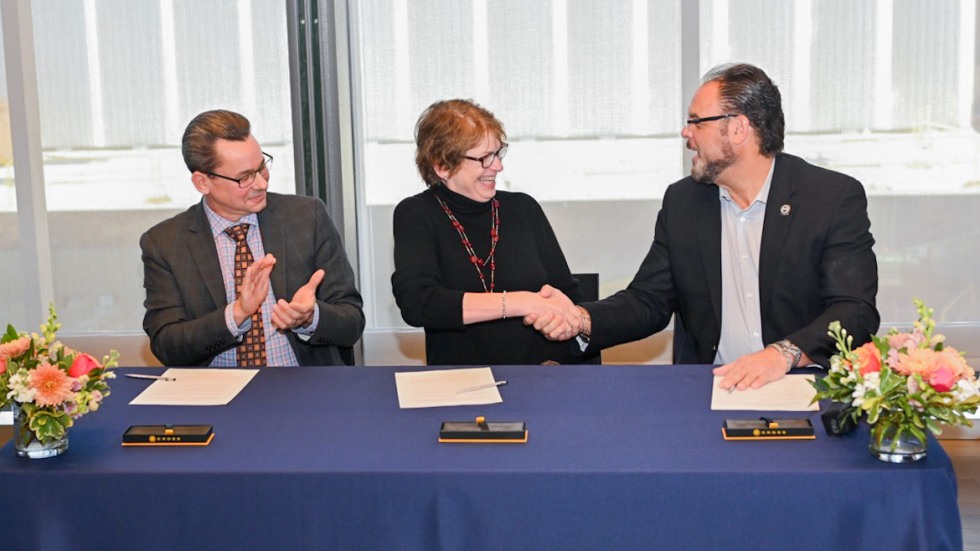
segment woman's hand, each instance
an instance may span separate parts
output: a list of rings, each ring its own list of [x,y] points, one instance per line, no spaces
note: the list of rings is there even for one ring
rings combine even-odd
[[[562,341],[571,339],[581,331],[581,316],[576,307],[567,296],[558,289],[546,284],[541,289],[538,293],[534,293],[529,310],[524,319],[525,325],[532,325],[547,338],[554,341]]]

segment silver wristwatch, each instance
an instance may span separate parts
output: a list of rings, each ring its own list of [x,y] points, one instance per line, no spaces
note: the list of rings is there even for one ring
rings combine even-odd
[[[773,343],[769,346],[775,349],[782,356],[786,363],[787,367],[786,372],[788,373],[794,368],[798,367],[803,353],[800,348],[787,339],[784,339]]]

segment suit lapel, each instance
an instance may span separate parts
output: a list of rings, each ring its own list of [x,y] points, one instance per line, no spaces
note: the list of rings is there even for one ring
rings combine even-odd
[[[188,228],[192,235],[188,242],[189,252],[210,295],[215,305],[227,305],[225,288],[215,246],[214,238],[202,205],[198,204],[194,217]]]
[[[721,219],[718,191],[718,187],[713,185],[696,184],[701,186],[696,218],[698,241],[702,264],[707,282],[716,322],[720,325],[721,313]]]
[[[770,302],[779,259],[794,218],[794,212],[799,207],[792,202],[795,188],[784,159],[779,155],[776,159],[766,210],[760,249],[759,283],[760,287],[761,312],[764,320]]]
[[[287,256],[286,238],[283,224],[276,223],[277,215],[276,209],[277,201],[271,192],[267,197],[267,207],[258,213],[258,217],[264,250],[266,254],[273,254],[276,259],[276,267],[271,271],[270,282],[275,299],[283,298],[288,301],[292,298],[286,295],[286,280],[287,268],[290,260]]]

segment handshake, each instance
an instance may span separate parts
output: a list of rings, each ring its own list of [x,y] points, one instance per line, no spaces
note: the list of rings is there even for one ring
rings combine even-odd
[[[519,311],[524,312],[524,324],[533,327],[551,341],[565,341],[573,338],[582,332],[587,327],[586,314],[558,289],[546,284],[537,292],[531,292],[521,293],[522,299],[526,299],[526,303]]]

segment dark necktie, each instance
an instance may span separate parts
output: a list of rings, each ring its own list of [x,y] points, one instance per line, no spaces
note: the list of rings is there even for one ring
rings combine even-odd
[[[243,339],[237,348],[237,366],[242,367],[266,366],[266,359],[265,338],[262,317],[262,311],[261,306],[251,317],[251,327],[245,334]],[[234,271],[236,299],[240,291],[246,269],[255,261],[247,242],[248,224],[239,224],[226,229],[224,232],[236,240],[236,247],[234,259]]]

